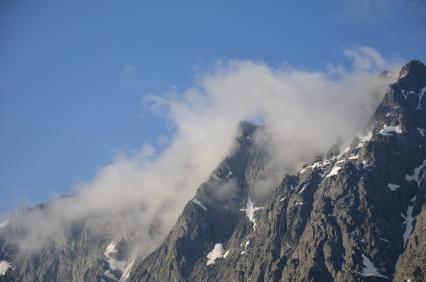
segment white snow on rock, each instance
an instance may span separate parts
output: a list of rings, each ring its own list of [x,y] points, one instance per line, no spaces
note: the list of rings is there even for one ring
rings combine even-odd
[[[9,221],[9,218],[6,218],[4,221],[0,222],[0,228],[5,228],[7,225]]]
[[[326,178],[337,175],[338,171],[342,168],[338,166],[334,166],[330,172],[326,177]]]
[[[424,160],[422,164],[416,168],[414,170],[413,175],[406,175],[405,178],[408,181],[413,181],[417,182],[417,183],[420,188],[420,185],[421,181],[424,176],[424,171],[423,171],[426,165],[426,160]]]
[[[399,79],[406,77],[408,74],[408,70],[404,68],[401,70],[400,76],[399,74]],[[403,89],[400,91],[403,93],[406,91]]]
[[[418,95],[418,103],[416,107],[416,110],[423,110],[422,105],[422,103],[423,97],[426,92],[426,87],[423,87],[420,91]],[[401,90],[402,94],[406,100],[408,97],[408,95],[416,95],[416,93],[412,90],[411,90],[408,92],[404,91],[406,90]]]
[[[119,281],[120,282],[125,282],[126,280],[129,276],[132,268],[135,261],[135,258],[131,260],[130,263],[128,263]]]
[[[255,209],[254,204],[252,201],[250,196],[249,195],[247,202],[245,211],[247,216],[251,222],[255,223],[254,214]]]
[[[303,205],[303,202],[296,202],[295,204],[296,206],[301,205]]]
[[[364,267],[362,271],[361,275],[366,276],[373,276],[385,278],[389,278],[385,276],[380,273],[373,263],[368,257],[363,254],[362,255],[363,263]]]
[[[114,271],[115,270],[119,270],[123,273],[125,269],[126,263],[125,261],[119,261],[114,258],[114,255],[117,253],[116,244],[114,241],[107,246],[104,252],[104,255],[107,259],[108,265],[109,263],[109,268]]]
[[[198,199],[194,198],[192,201],[192,203],[193,203],[199,206],[205,210],[207,210],[207,209]]]
[[[403,234],[404,248],[406,244],[411,233],[413,228],[412,224],[413,224],[415,218],[414,218],[412,213],[413,213],[414,204],[416,197],[415,195],[411,200],[406,213],[406,216],[405,216],[401,214],[401,215],[405,220],[404,219],[405,230]]]
[[[11,266],[11,265],[8,261],[4,260],[0,261],[0,276],[1,276],[5,275],[7,271]]]
[[[363,160],[362,162],[363,166],[363,169],[365,169],[369,166],[367,160]]]
[[[299,172],[301,174],[303,174],[309,167],[310,166],[306,166],[306,167],[301,169]]]
[[[112,242],[107,246],[105,250],[104,255],[107,256],[111,253],[115,253],[117,251],[116,248],[116,244],[114,241]]]
[[[284,197],[280,199],[280,202],[284,201],[286,198],[287,197]]]
[[[212,177],[213,179],[218,181],[221,179],[215,174],[213,174]]]
[[[224,259],[229,255],[230,251],[228,250],[224,253],[223,257]]]
[[[299,194],[300,194],[305,190],[308,185],[309,184],[305,184],[302,188],[298,193]]]
[[[401,134],[402,132],[400,126],[392,126],[384,125],[382,130],[379,131],[379,134],[384,135],[391,135],[392,133]]]
[[[370,141],[373,135],[371,129],[367,134],[362,136],[358,136],[359,139],[359,143],[358,143],[356,148],[360,148],[363,147],[366,142]]]
[[[245,209],[240,209],[240,211],[245,211],[247,217],[253,224],[253,228],[255,227],[256,223],[254,216],[254,213],[258,210],[260,210],[264,208],[262,207],[255,207],[253,202],[251,199],[250,195],[249,194],[247,202],[246,207]]]
[[[416,129],[418,130],[419,134],[423,137],[425,137],[426,130],[422,128],[417,127]]]
[[[411,90],[407,92],[407,91],[403,89],[402,91],[401,89],[401,92],[405,99],[409,98],[408,97],[408,95],[415,95],[415,92],[412,90]]]
[[[388,183],[387,187],[392,191],[395,191],[400,188],[400,185],[391,183]]]
[[[351,160],[353,160],[358,159],[359,155],[353,155],[353,154],[348,158]]]
[[[209,265],[214,264],[216,259],[221,258],[223,258],[224,254],[224,249],[222,244],[220,243],[216,243],[212,251],[208,253],[206,257],[207,257],[208,261],[207,260],[207,265]]]
[[[311,165],[310,166],[306,166],[306,167],[299,171],[299,173],[303,173],[308,169],[323,168],[323,167],[328,165],[331,161],[329,160],[326,160],[322,161],[315,162]]]
[[[423,110],[422,105],[422,101],[423,97],[426,92],[426,87],[425,87],[421,89],[419,95],[418,106],[417,104],[416,110]]]

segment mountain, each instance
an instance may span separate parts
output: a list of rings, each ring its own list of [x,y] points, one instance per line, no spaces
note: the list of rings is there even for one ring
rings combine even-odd
[[[236,141],[237,149],[220,164],[187,204],[171,231],[158,247],[146,256],[133,252],[131,244],[140,240],[137,233],[106,223],[103,216],[80,219],[58,231],[55,239],[48,242],[42,248],[30,253],[20,253],[17,243],[26,231],[23,225],[28,214],[41,213],[52,203],[17,212],[0,225],[0,281],[410,281],[426,281],[426,97],[426,66],[418,61],[411,61],[403,67],[397,80],[390,85],[382,101],[361,134],[353,139],[350,145],[340,151],[337,145],[302,168],[295,175],[285,175],[277,184],[264,180],[269,170],[274,169],[268,165],[269,151],[258,141],[267,138],[264,128],[244,121],[239,124],[240,134]],[[151,231],[155,233],[155,222]]]

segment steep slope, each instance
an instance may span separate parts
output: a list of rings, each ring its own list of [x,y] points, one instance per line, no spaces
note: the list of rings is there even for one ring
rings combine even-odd
[[[116,228],[116,225],[102,217],[85,218],[74,222],[61,228],[40,248],[29,251],[23,251],[18,247],[18,243],[24,240],[27,230],[24,226],[28,219],[37,220],[37,216],[47,211],[49,205],[47,204],[19,211],[9,218],[0,231],[0,260],[8,264],[8,268],[0,277],[0,281],[102,281],[117,281],[122,275],[126,266],[122,261],[127,251],[124,242],[117,242],[117,248],[105,248],[115,238],[111,238],[111,229]],[[35,245],[40,242],[29,241]]]
[[[296,175],[285,176],[280,187],[272,187],[268,199],[254,199],[251,194],[253,182],[246,178],[262,167],[262,154],[253,154],[258,150],[241,139],[241,150],[224,162],[218,169],[217,180],[213,178],[200,188],[195,198],[187,205],[171,233],[159,248],[146,258],[139,258],[130,275],[130,281],[354,281],[423,281],[426,269],[425,223],[426,113],[426,103],[423,97],[426,92],[426,67],[418,61],[412,61],[403,67],[398,80],[392,84],[361,137],[355,138],[351,145],[341,153],[335,149],[304,168]],[[233,175],[237,183],[237,193],[225,198],[211,197],[226,186],[212,185],[214,181],[224,182]]]
[[[266,137],[264,128],[245,122],[239,124],[240,135],[234,152],[222,162],[207,181],[200,186],[192,200],[188,202],[172,230],[159,247],[145,258],[135,247],[144,239],[138,232],[137,225],[127,220],[125,215],[98,214],[73,221],[56,230],[53,237],[32,252],[24,252],[17,247],[28,231],[25,227],[28,220],[37,220],[54,202],[17,212],[0,225],[0,281],[270,281],[425,281],[426,272],[426,101],[426,67],[418,61],[412,61],[404,66],[397,81],[390,86],[384,98],[362,133],[340,152],[338,146],[306,165],[295,175],[286,175],[276,184],[262,180],[268,170],[269,151],[259,141]],[[149,233],[155,233],[157,223],[153,222]],[[263,186],[265,193],[259,193],[259,182]],[[31,225],[43,229],[36,222]],[[25,244],[39,243],[31,240]]]

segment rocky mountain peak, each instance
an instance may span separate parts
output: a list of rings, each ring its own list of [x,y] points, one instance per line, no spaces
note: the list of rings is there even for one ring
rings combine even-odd
[[[238,124],[237,128],[240,133],[241,131],[241,137],[246,137],[251,136],[258,127],[258,126],[248,121],[240,121]]]
[[[2,227],[10,233],[2,233],[0,225],[0,263],[8,266],[0,281],[31,281],[34,276],[39,280],[125,281],[426,281],[426,161],[426,82],[426,66],[419,61],[410,61],[403,67],[397,80],[391,85],[362,133],[358,134],[346,149],[341,141],[293,175],[282,175],[279,185],[261,182],[268,194],[260,198],[254,190],[269,157],[268,152],[258,141],[264,128],[245,121],[239,123],[235,150],[220,163],[187,204],[171,231],[159,247],[148,256],[128,256],[126,238],[118,241],[99,240],[99,234],[92,234],[84,226],[70,240],[65,233],[55,244],[55,248],[45,250],[37,255],[18,258],[15,249],[7,243],[2,234],[12,235],[9,227]]]
[[[425,77],[426,75],[426,67],[421,61],[417,60],[411,60],[402,67],[398,78],[399,80],[403,80],[403,79],[418,83],[420,87],[424,87],[426,83]]]
[[[405,99],[413,100],[416,96],[420,96],[422,99],[426,89],[426,66],[421,62],[417,60],[413,60],[404,65],[401,70],[398,78],[396,82],[391,85],[391,89],[401,96]]]
[[[230,175],[227,170],[240,170],[237,175],[239,196],[231,205],[240,208],[227,210],[226,205],[220,204],[210,211],[208,204],[210,197],[202,197],[208,190],[202,185],[196,197],[200,204],[207,203],[203,208],[191,208],[189,215],[184,213],[167,240],[167,247],[161,247],[132,271],[131,281],[145,280],[210,281],[382,281],[412,279],[423,280],[426,263],[420,238],[424,237],[419,226],[425,226],[426,211],[424,197],[426,187],[424,178],[426,154],[425,132],[426,124],[423,96],[426,74],[424,65],[417,61],[411,61],[402,68],[400,77],[388,90],[362,135],[358,136],[347,149],[340,153],[336,144],[324,158],[318,158],[294,175],[286,175],[278,187],[270,187],[271,192],[266,201],[252,201],[250,187],[262,158],[255,146],[243,142],[254,132],[254,125],[242,123],[243,145],[237,153],[226,160],[219,167],[218,180]],[[173,246],[185,238],[197,241],[207,237],[208,233],[208,239],[197,245],[196,252],[190,244],[175,252]],[[202,215],[201,226],[194,227],[192,217]],[[199,232],[182,232],[190,226]],[[200,227],[206,222],[210,222],[208,230]],[[179,266],[189,260],[193,261],[191,265]],[[165,270],[173,265],[173,271]],[[172,248],[172,254],[165,253]]]

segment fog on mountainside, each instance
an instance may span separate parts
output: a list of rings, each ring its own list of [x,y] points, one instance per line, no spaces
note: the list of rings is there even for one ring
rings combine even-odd
[[[73,197],[55,199],[46,208],[22,215],[24,234],[16,238],[21,251],[25,252],[37,250],[63,231],[71,223],[90,218],[95,226],[98,222],[107,222],[104,232],[115,234],[117,225],[135,233],[140,239],[135,247],[139,253],[148,253],[159,245],[175,222],[183,207],[193,196],[198,186],[209,177],[219,163],[236,148],[234,139],[238,136],[237,123],[243,120],[263,120],[266,137],[253,138],[266,149],[271,157],[265,167],[265,172],[257,187],[263,194],[280,182],[285,173],[294,173],[304,163],[325,152],[339,140],[342,146],[347,146],[352,137],[359,133],[378,104],[390,83],[395,80],[399,66],[382,58],[379,53],[369,47],[347,50],[346,54],[353,63],[350,69],[329,65],[326,70],[305,70],[286,65],[277,69],[260,62],[244,61],[234,61],[218,64],[213,70],[200,78],[199,84],[178,95],[150,95],[144,100],[145,105],[165,116],[176,129],[168,148],[153,157],[152,147],[147,143],[140,153],[132,156],[119,156],[115,162],[100,169],[94,179],[75,187]],[[387,76],[378,75],[384,70],[388,70]]]

